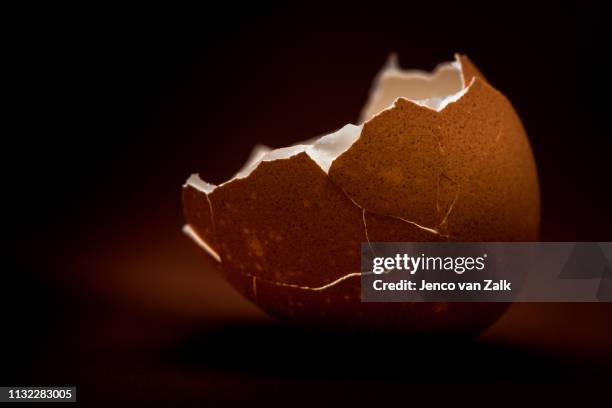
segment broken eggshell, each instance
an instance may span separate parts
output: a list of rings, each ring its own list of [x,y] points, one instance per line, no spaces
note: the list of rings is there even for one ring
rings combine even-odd
[[[479,71],[466,57],[457,55],[454,62],[442,64],[432,73],[401,70],[393,56],[378,76],[363,112],[360,125],[347,125],[336,132],[306,143],[274,150],[258,145],[243,168],[230,180],[218,186],[206,183],[193,174],[183,187],[183,205],[186,222],[185,231],[216,260],[227,278],[237,290],[272,315],[303,324],[321,327],[387,329],[415,332],[476,333],[494,322],[508,305],[492,303],[362,303],[360,299],[360,243],[365,242],[479,241],[532,241],[537,239],[539,226],[539,191],[536,168],[528,140],[519,118],[507,98],[491,86]]]

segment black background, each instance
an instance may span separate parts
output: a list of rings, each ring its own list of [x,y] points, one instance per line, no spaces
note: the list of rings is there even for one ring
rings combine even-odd
[[[538,165],[542,197],[542,241],[611,241],[610,147],[606,75],[603,9],[595,2],[584,1],[569,5],[508,2],[433,4],[400,3],[279,5],[275,6],[232,4],[188,10],[65,7],[26,11],[8,36],[13,75],[6,78],[12,92],[3,149],[7,230],[9,256],[5,272],[3,321],[13,327],[3,335],[12,352],[5,356],[3,375],[7,384],[53,383],[59,380],[79,384],[85,360],[90,379],[114,376],[114,367],[101,369],[81,354],[63,369],[56,358],[78,337],[77,348],[113,337],[114,344],[103,352],[115,356],[133,332],[142,333],[132,321],[146,321],[147,337],[165,329],[153,322],[179,322],[183,330],[205,326],[203,317],[162,314],[133,312],[132,303],[115,302],[116,293],[99,283],[96,274],[120,273],[114,266],[132,252],[147,259],[152,238],[172,234],[172,244],[188,252],[196,266],[203,262],[178,232],[182,224],[180,186],[191,172],[197,172],[209,182],[222,182],[234,173],[257,142],[279,147],[331,131],[356,120],[373,78],[390,52],[398,52],[402,66],[429,70],[459,52],[467,54],[497,88],[510,98],[526,126]],[[528,361],[532,356],[504,349],[490,353],[476,347],[475,360]],[[237,334],[264,343],[278,334],[247,327],[239,330]],[[593,310],[578,306],[574,309],[610,317],[610,308]],[[133,382],[146,389],[147,368]],[[298,343],[302,336],[289,332],[279,336]],[[200,348],[178,339],[179,350]],[[83,340],[83,331],[94,333],[95,341]],[[222,354],[235,346],[216,344]],[[276,375],[286,378],[282,365]],[[481,374],[475,382],[492,379]],[[572,326],[560,317],[559,326]],[[208,360],[199,367],[218,364]],[[135,401],[145,394],[131,394]]]

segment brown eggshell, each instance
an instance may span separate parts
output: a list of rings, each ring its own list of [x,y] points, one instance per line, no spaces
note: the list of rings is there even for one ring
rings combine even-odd
[[[484,241],[536,240],[539,223],[539,199],[537,173],[527,138],[519,119],[506,98],[481,79],[472,76],[472,82],[463,96],[439,112],[399,98],[391,109],[384,111],[365,124],[360,138],[331,164],[329,178],[344,190],[357,205],[371,212],[401,218],[461,240]],[[520,227],[512,226],[516,221]]]
[[[384,111],[365,123],[360,137],[352,146],[332,163],[329,173],[330,179],[344,191],[359,207],[381,215],[388,215],[412,221],[424,226],[435,226],[437,222],[436,205],[436,186],[442,166],[442,155],[434,126],[436,122],[436,113],[430,109],[415,104],[404,99],[398,99],[392,108]]]
[[[185,218],[197,236],[217,252],[225,275],[238,290],[270,314],[299,324],[337,328],[353,328],[431,333],[475,333],[492,323],[508,304],[454,303],[365,303],[360,300],[360,246],[362,242],[482,241],[528,241],[537,239],[539,220],[539,193],[536,169],[530,147],[520,120],[508,100],[490,85],[474,65],[465,57],[458,56],[464,88],[458,97],[438,110],[403,98],[365,122],[357,139],[332,161],[327,174],[306,150],[286,157],[260,162],[252,171],[219,186],[206,193],[187,183],[183,190]]]
[[[361,211],[329,179],[323,170],[305,153],[300,153],[290,158],[263,162],[246,178],[236,179],[218,187],[209,196],[214,215],[219,252],[224,268],[230,273],[255,275],[270,281],[308,286],[320,286],[339,278],[348,272],[360,270],[360,244],[366,240]]]

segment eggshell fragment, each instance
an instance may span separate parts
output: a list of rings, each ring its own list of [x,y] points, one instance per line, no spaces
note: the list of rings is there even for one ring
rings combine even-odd
[[[363,126],[348,125],[336,132],[302,144],[275,150],[260,146],[233,179],[216,187],[205,183],[196,176],[190,178],[182,191],[188,233],[216,260],[231,284],[270,314],[304,324],[340,328],[390,329],[417,332],[475,333],[494,321],[505,308],[505,304],[433,303],[363,303],[360,299],[360,243],[365,242],[477,241],[527,241],[537,239],[539,220],[539,191],[535,164],[524,129],[510,102],[489,84],[479,71],[466,57],[457,56],[456,61],[439,67],[431,74],[418,71],[402,71],[392,58],[378,77],[362,116]]]
[[[333,182],[342,188],[357,205],[374,213],[401,218],[461,240],[484,241],[492,239],[497,241],[536,240],[539,221],[539,198],[537,176],[531,151],[520,121],[507,99],[481,78],[473,76],[461,98],[446,105],[439,111],[421,106],[403,98],[398,98],[392,107],[380,113],[364,124],[363,131],[359,139],[333,162],[328,174]]]
[[[334,161],[329,172],[330,179],[341,188],[362,208],[381,215],[388,215],[411,221],[424,226],[436,226],[436,186],[442,166],[442,154],[433,128],[428,125],[435,122],[435,112],[403,99],[398,99],[392,108],[382,112],[365,124],[360,137],[351,147]],[[413,117],[421,118],[417,123]]]
[[[336,279],[350,271],[360,271],[360,243],[366,241],[362,220],[362,212],[332,183],[324,172],[304,151],[288,158],[262,162],[248,177],[231,181],[215,189],[209,196],[214,215],[220,256],[225,268],[236,273],[253,275],[269,281],[307,286],[320,286]],[[333,239],[319,239],[322,235]]]

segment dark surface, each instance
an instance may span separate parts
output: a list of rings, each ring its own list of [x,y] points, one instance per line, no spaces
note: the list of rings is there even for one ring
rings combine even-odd
[[[279,403],[333,401],[374,402],[379,398],[410,400],[468,398],[486,383],[489,396],[509,391],[494,384],[520,384],[520,390],[547,391],[545,384],[572,384],[548,393],[567,403],[565,393],[592,395],[611,374],[610,305],[516,305],[476,342],[417,344],[410,339],[302,332],[274,323],[228,287],[199,252],[181,233],[180,184],[195,170],[210,182],[222,182],[241,165],[254,143],[261,142],[278,147],[330,131],[356,119],[372,80],[390,52],[398,51],[402,66],[429,69],[458,52],[467,53],[493,84],[510,98],[524,122],[538,163],[542,194],[542,241],[611,241],[609,170],[610,141],[605,102],[603,15],[597,4],[585,1],[570,5],[539,6],[513,2],[461,5],[438,13],[406,3],[343,7],[327,5],[208,9],[178,14],[165,10],[38,10],[30,13],[14,36],[17,93],[12,104],[22,110],[3,165],[8,182],[8,247],[3,316],[12,328],[2,334],[8,351],[2,369],[2,384],[76,384],[80,402],[97,405],[178,402],[258,401],[274,396]],[[394,358],[380,359],[372,354],[394,350]]]

